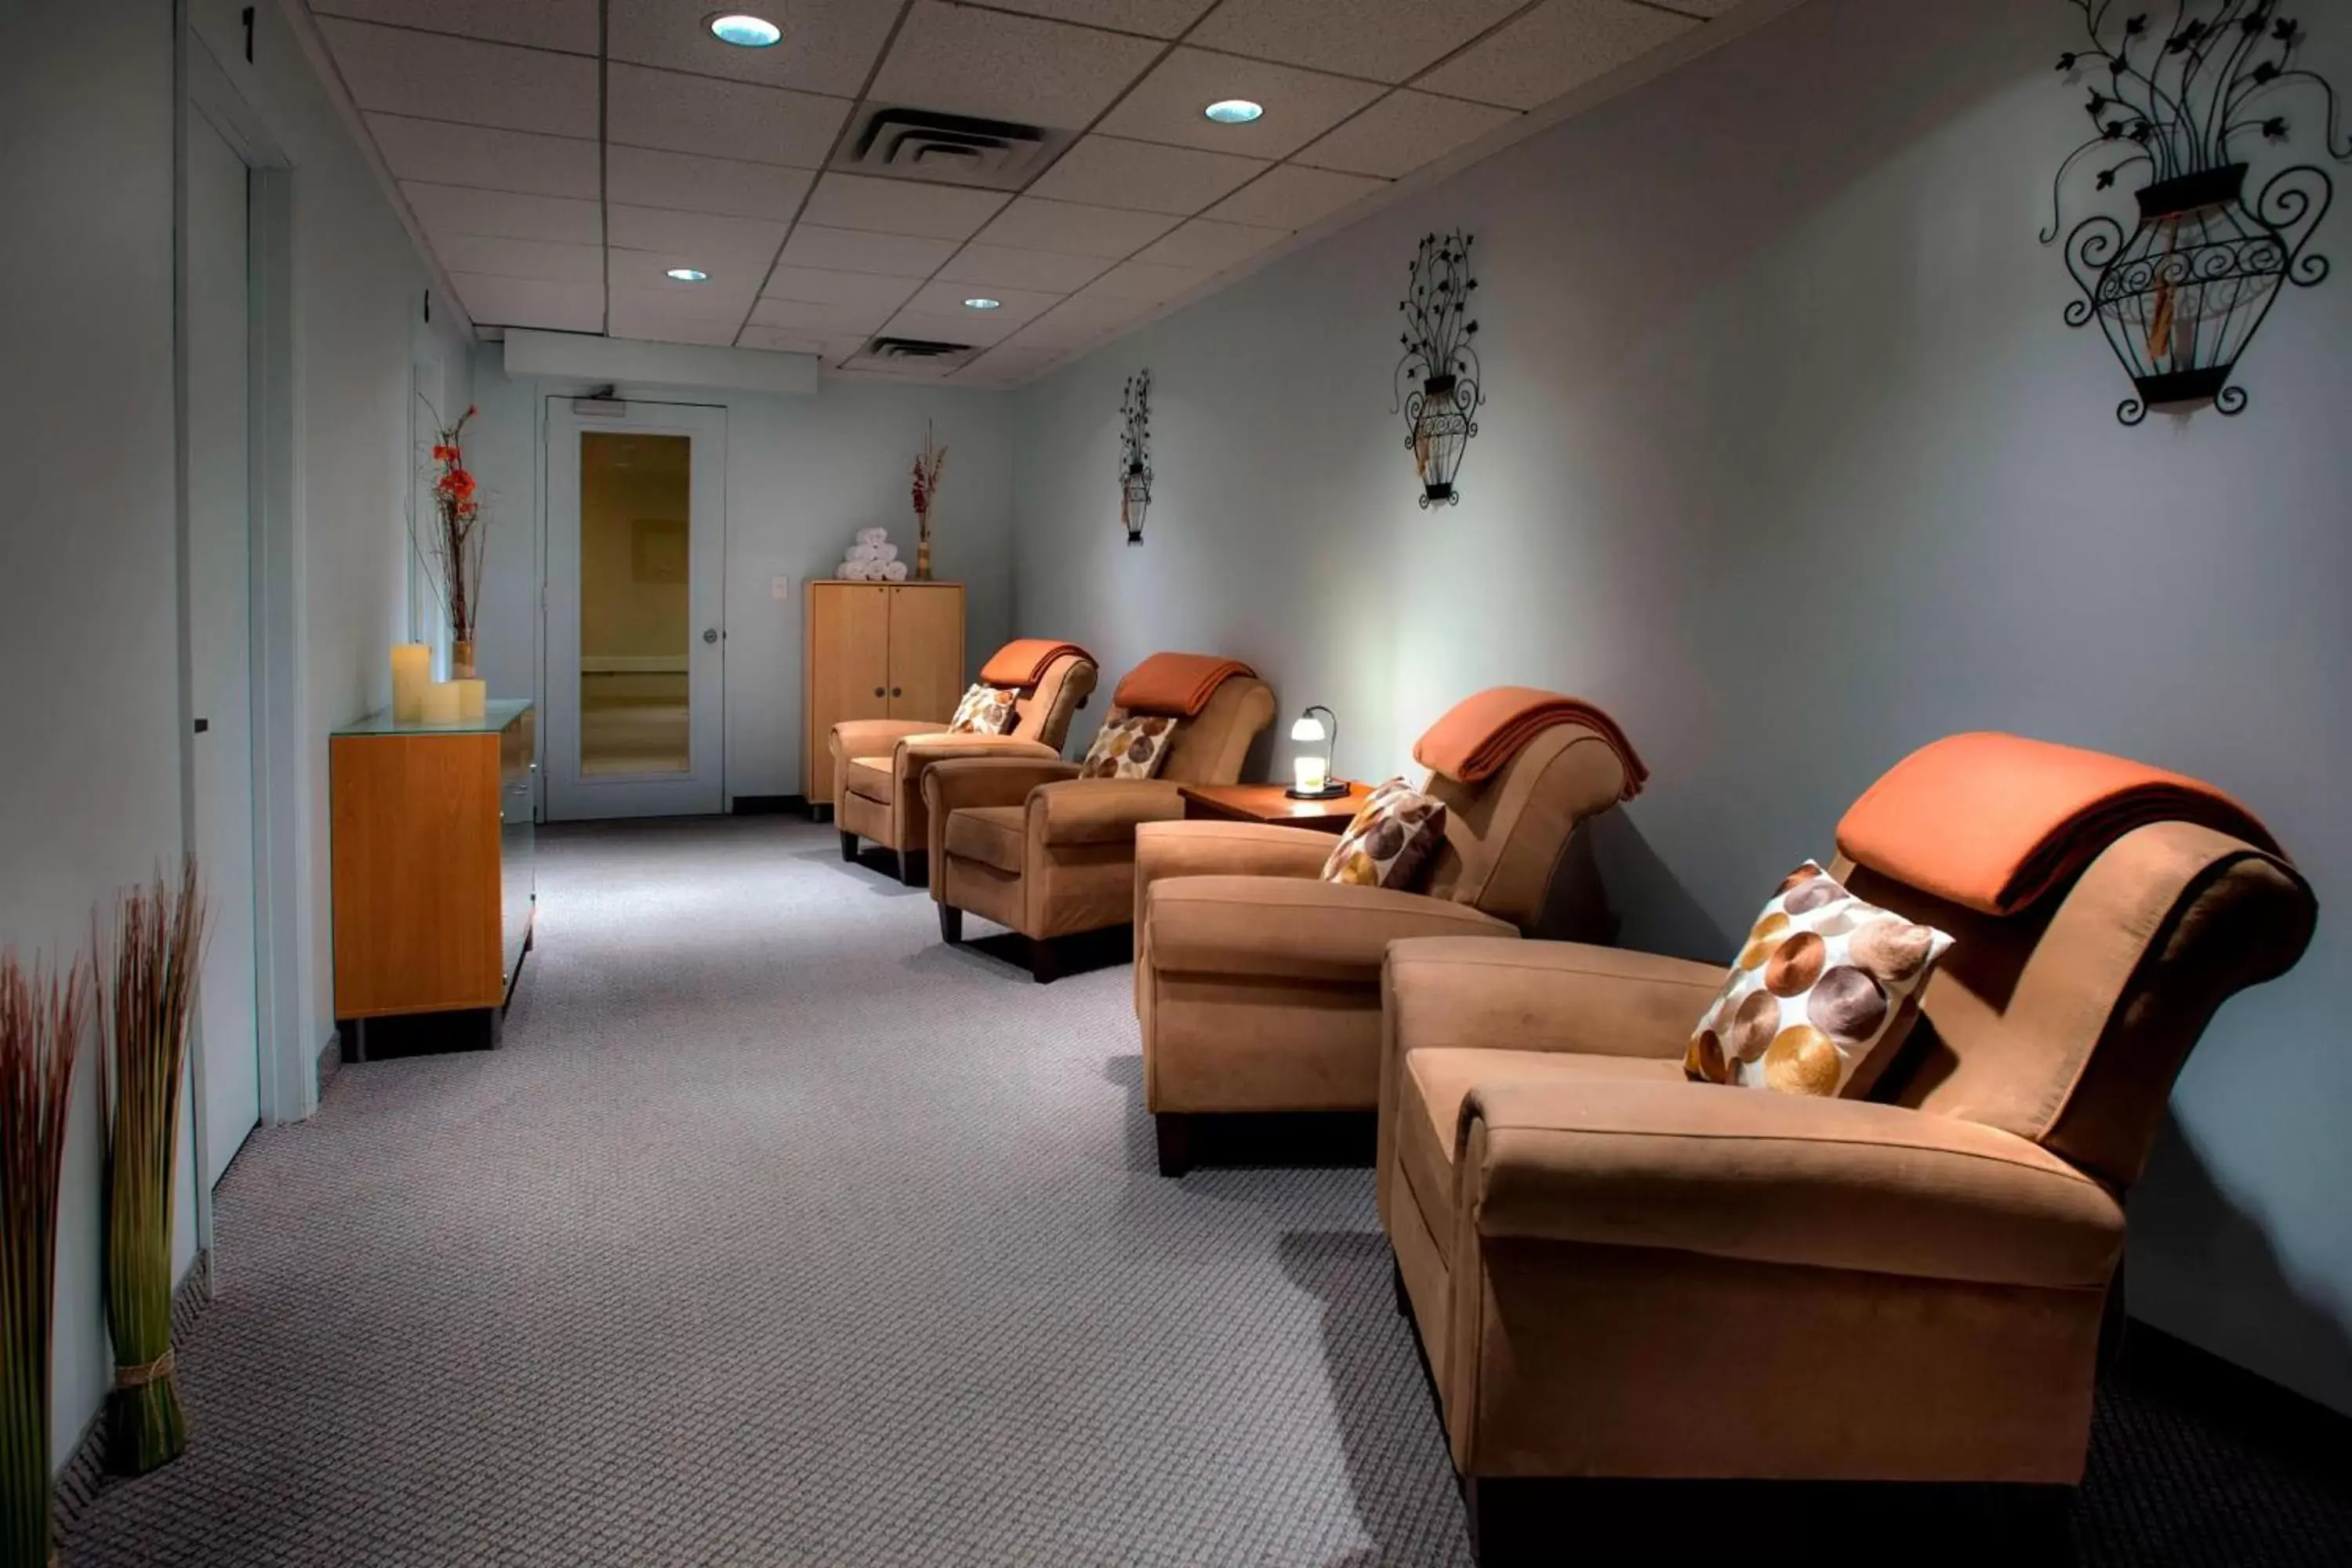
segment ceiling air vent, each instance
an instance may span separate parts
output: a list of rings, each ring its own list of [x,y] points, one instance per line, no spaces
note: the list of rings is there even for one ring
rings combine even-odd
[[[1071,140],[1069,133],[1040,127],[905,107],[880,106],[871,110],[835,162],[837,166],[865,173],[1012,190],[1023,187]]]
[[[980,351],[973,345],[948,342],[886,335],[873,338],[843,365],[844,369],[896,370],[905,373],[945,374],[973,359]]]

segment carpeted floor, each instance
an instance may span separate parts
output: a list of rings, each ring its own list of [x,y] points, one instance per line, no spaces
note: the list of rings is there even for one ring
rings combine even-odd
[[[180,1373],[194,1437],[184,1460],[144,1481],[108,1485],[67,1537],[68,1568],[112,1564],[1454,1564],[1469,1561],[1443,1440],[1391,1279],[1364,1169],[1204,1170],[1179,1184],[1155,1175],[1124,967],[1041,986],[982,953],[940,947],[928,897],[839,860],[833,830],[775,817],[552,830],[542,837],[541,938],[498,1051],[346,1067],[310,1122],[260,1132],[220,1188],[218,1296],[184,1341]],[[2352,1506],[2331,1458],[2224,1429],[2197,1406],[2123,1379],[2105,1402],[2076,1542],[2082,1562],[2341,1563]]]

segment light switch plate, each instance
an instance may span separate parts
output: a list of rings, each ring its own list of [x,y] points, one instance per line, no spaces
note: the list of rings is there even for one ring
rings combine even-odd
[[[789,602],[791,597],[792,579],[787,575],[779,575],[772,576],[772,598],[778,602]]]

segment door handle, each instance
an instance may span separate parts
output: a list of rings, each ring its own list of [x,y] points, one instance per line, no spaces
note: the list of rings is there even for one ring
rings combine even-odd
[[[894,687],[890,689],[890,695],[895,698],[903,695],[901,688]]]
[[[874,696],[877,698],[885,697],[886,693],[885,688],[877,687],[874,690]]]
[[[707,628],[702,635],[702,641],[708,645],[714,645],[719,641],[719,634],[717,628]]]

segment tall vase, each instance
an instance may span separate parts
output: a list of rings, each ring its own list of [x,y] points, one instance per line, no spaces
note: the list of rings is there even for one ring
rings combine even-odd
[[[932,581],[931,542],[927,532],[919,540],[914,574],[917,581]]]
[[[451,665],[451,679],[475,679],[477,673],[475,659],[476,643],[471,637],[453,641]]]

